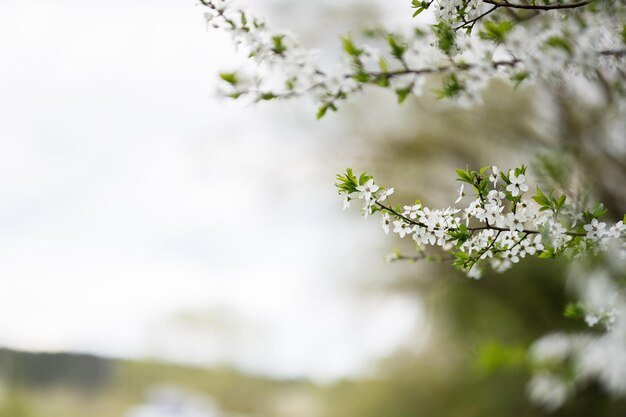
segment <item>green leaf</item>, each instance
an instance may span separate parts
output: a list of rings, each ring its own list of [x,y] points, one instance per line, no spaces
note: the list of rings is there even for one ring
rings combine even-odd
[[[498,22],[490,21],[486,21],[483,26],[484,30],[479,31],[479,37],[484,40],[489,40],[499,44],[505,41],[506,34],[513,28],[513,23],[509,21]]]
[[[358,49],[353,42],[350,37],[341,37],[342,42],[343,44],[343,48],[344,50],[347,54],[356,58],[363,54],[364,51],[362,49]]]
[[[395,57],[396,59],[401,60],[408,47],[407,45],[400,43],[395,39],[393,35],[388,35],[387,39],[388,43],[391,48],[391,55]]]
[[[385,76],[378,76],[375,80],[376,85],[380,86],[381,87],[388,87],[390,84],[389,78]]]
[[[570,43],[566,38],[558,36],[555,36],[551,37],[545,42],[546,46],[563,50],[564,51],[571,55],[573,52],[572,47]]]
[[[284,44],[283,41],[285,35],[276,35],[272,37],[273,48],[272,49],[273,52],[278,55],[282,55],[287,49]]]
[[[362,83],[366,83],[370,81],[370,76],[367,72],[363,71],[357,71],[353,76],[353,78],[357,81]]]
[[[398,98],[398,103],[401,104],[404,102],[409,95],[411,90],[408,88],[400,88],[402,89],[398,89],[395,91]]]
[[[439,99],[443,98],[447,98],[454,97],[458,95],[463,91],[464,87],[456,75],[453,73],[444,78],[442,88],[435,91]]]
[[[602,203],[599,203],[590,210],[586,210],[583,214],[586,220],[590,221],[595,218],[595,219],[599,219],[609,210],[607,209],[606,209]]]
[[[574,319],[579,319],[584,318],[585,314],[585,308],[583,304],[581,303],[570,303],[568,304],[567,304],[564,310],[564,317]]]
[[[521,167],[515,168],[514,171],[515,176],[519,176],[521,174],[526,174],[527,167],[525,165],[521,165]]]
[[[243,27],[247,26],[247,18],[246,14],[242,11],[239,12],[240,16],[240,20]]]
[[[379,61],[379,66],[381,71],[386,73],[387,71],[388,73],[388,65],[385,59],[381,57]]]
[[[347,168],[346,173],[347,178],[354,184],[357,185],[357,181],[356,177],[353,173],[353,171],[351,168]]]
[[[544,250],[546,251],[541,252],[539,256],[539,258],[543,259],[547,259],[554,258],[555,256],[554,252],[553,252],[549,250]]]
[[[536,188],[536,194],[531,198],[536,202],[541,206],[541,207],[540,211],[544,211],[550,209],[551,209],[552,205],[549,198],[543,193],[539,187],[538,185]]]
[[[416,9],[417,10],[413,13],[413,17],[417,16],[425,10],[427,10],[430,5],[433,1],[427,1],[413,0],[412,3],[412,8]]]
[[[362,172],[359,178],[358,184],[361,185],[365,184],[365,183],[371,179],[373,178],[365,172]]]
[[[528,71],[521,71],[513,74],[510,78],[516,88],[525,80],[531,75]]]
[[[490,373],[506,369],[522,369],[526,362],[527,353],[523,346],[508,347],[492,341],[481,346],[476,356],[475,363],[476,367],[483,372]]]
[[[338,182],[335,184],[338,189],[339,187],[339,192],[345,192],[350,194],[358,190],[356,188],[358,184],[356,177],[355,177],[351,168],[347,168],[345,174],[337,174],[336,178]]]
[[[233,86],[236,86],[239,81],[237,76],[235,72],[230,72],[232,73],[220,73],[219,75],[222,80],[225,81]]]
[[[335,103],[325,103],[319,107],[318,111],[316,116],[318,120],[322,119],[327,113],[328,110],[337,111],[337,107],[333,104]]]
[[[268,101],[268,100],[272,100],[278,97],[278,96],[273,93],[269,92],[265,92],[260,95],[260,99]]]
[[[433,26],[433,30],[436,37],[436,44],[439,49],[447,55],[450,55],[453,51],[456,45],[455,42],[455,37],[456,33],[451,25],[443,21],[441,21]]]
[[[458,176],[458,180],[471,184],[473,184],[473,178],[471,173],[469,170],[457,169],[456,168],[456,172]]]
[[[459,245],[466,241],[470,238],[470,233],[467,227],[463,224],[462,224],[460,228],[456,230],[454,230],[448,233],[448,235],[453,239],[451,240],[456,240],[458,245]]]
[[[470,257],[467,253],[460,251],[455,253],[454,254],[455,258],[454,263],[455,266],[459,268],[463,268],[470,261]]]
[[[562,208],[564,205],[566,200],[566,196],[565,195],[561,195],[558,200],[556,200],[555,204],[557,211],[562,209]]]
[[[418,27],[415,27],[413,30],[414,36],[418,38],[422,38],[426,36],[428,32]]]

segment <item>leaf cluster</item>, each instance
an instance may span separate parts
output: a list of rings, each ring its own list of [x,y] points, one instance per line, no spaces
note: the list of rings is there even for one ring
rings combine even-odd
[[[415,9],[413,16],[414,17],[418,16],[421,13],[429,8],[432,2],[432,0],[430,1],[426,1],[414,0],[412,1],[412,5],[411,7]]]
[[[599,219],[605,215],[607,213],[608,209],[606,209],[602,203],[597,203],[593,208],[586,210],[583,212],[583,216],[587,222],[591,222],[594,219]],[[626,220],[626,216],[624,216],[625,218]]]
[[[564,206],[566,200],[566,196],[562,195],[557,198],[553,196],[554,190],[550,191],[549,195],[545,195],[537,185],[536,190],[536,194],[532,198],[540,207],[539,211],[551,211],[556,214],[558,214]]]
[[[361,173],[358,179],[354,174],[352,168],[347,168],[344,174],[338,174],[336,178],[338,182],[335,185],[338,189],[340,193],[345,193],[350,194],[358,191],[357,188],[358,186],[363,185],[373,177],[365,172]]]
[[[463,182],[470,184],[478,195],[482,198],[485,198],[488,193],[489,179],[485,174],[490,167],[483,167],[478,171],[473,171],[468,169],[455,169],[458,176],[457,180]]]

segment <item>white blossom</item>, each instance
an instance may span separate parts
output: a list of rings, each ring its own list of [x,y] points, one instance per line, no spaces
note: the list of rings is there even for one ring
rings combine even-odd
[[[606,223],[602,222],[598,222],[598,220],[594,218],[590,224],[583,225],[583,227],[587,232],[587,238],[597,240],[604,236],[606,225]]]
[[[407,234],[411,234],[413,233],[412,226],[402,220],[395,220],[397,221],[393,221],[393,223],[394,227],[393,232],[399,234],[401,238],[405,237]]]
[[[476,266],[474,266],[474,267],[469,270],[471,271],[468,271],[468,277],[475,279],[481,279],[483,270]]]
[[[500,171],[498,167],[496,166],[492,166],[491,169],[492,172],[490,176],[489,177],[490,182],[492,182],[494,186],[497,186],[500,179]]]
[[[515,175],[514,170],[510,170],[509,177],[510,184],[505,189],[510,192],[513,197],[518,196],[521,192],[525,192],[529,189],[525,182],[525,178],[524,174]]]
[[[382,193],[381,192],[377,199],[378,202],[382,202],[386,200],[386,199],[395,192],[394,188],[387,188],[389,189],[385,189]]]
[[[343,206],[343,210],[349,208],[351,199],[348,193],[347,192],[343,192],[339,194],[342,198]]]
[[[367,200],[368,202],[371,198],[373,192],[374,194],[380,188],[374,183],[373,179],[370,179],[365,182],[365,184],[357,186],[356,188],[359,192],[359,194],[358,198]]]
[[[464,184],[461,184],[460,187],[457,192],[458,196],[459,197],[455,200],[455,204],[459,203],[463,198],[465,196],[464,191]]]
[[[422,208],[420,204],[415,204],[417,205],[403,206],[404,210],[403,215],[411,219],[417,219],[422,213],[421,208]]]
[[[382,227],[386,235],[387,234],[388,234],[390,229],[391,219],[391,217],[388,212],[387,214],[386,212],[381,215],[381,219]]]
[[[554,411],[563,405],[570,394],[570,388],[565,380],[555,375],[548,373],[540,373],[532,377],[528,385],[528,391],[530,399],[534,402],[541,405],[548,411]]]

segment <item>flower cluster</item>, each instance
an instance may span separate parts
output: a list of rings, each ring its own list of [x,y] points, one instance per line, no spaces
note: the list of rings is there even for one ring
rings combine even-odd
[[[461,183],[454,206],[443,209],[432,209],[423,205],[418,199],[414,204],[393,206],[387,201],[395,189],[378,187],[370,175],[363,173],[357,178],[351,169],[338,176],[337,186],[346,209],[354,199],[362,201],[361,211],[366,218],[375,213],[380,213],[383,231],[397,233],[401,238],[411,237],[415,242],[421,254],[429,245],[451,254],[450,260],[471,277],[479,278],[486,265],[501,273],[528,256],[538,256],[542,258],[552,258],[564,254],[578,255],[587,250],[604,250],[613,245],[619,246],[622,251],[626,250],[626,226],[622,220],[609,227],[599,219],[607,212],[601,204],[581,213],[575,213],[571,205],[566,205],[566,195],[555,196],[553,192],[546,195],[538,186],[530,199],[526,197],[529,187],[526,182],[526,166],[502,172],[494,166],[476,171],[457,169],[458,179]],[[577,224],[578,218],[584,218],[587,223]],[[471,187],[471,195],[466,194],[465,186]]]
[[[222,72],[220,76],[226,87],[224,94],[232,98],[247,97],[254,101],[259,101],[290,98],[310,94],[321,105],[319,118],[329,109],[336,109],[333,103],[358,89],[358,84],[351,78],[340,73],[333,75],[323,71],[317,64],[317,54],[301,46],[290,33],[270,30],[264,21],[241,9],[234,9],[227,0],[200,0],[201,4],[207,7],[206,20],[211,27],[230,33],[236,46],[244,51],[250,59],[250,66],[234,72]]]
[[[319,67],[314,54],[297,43],[293,37],[285,33],[272,31],[261,21],[242,10],[236,10],[224,0],[199,0],[208,8],[207,17],[211,25],[231,33],[237,44],[244,48],[252,59],[251,68],[222,74],[231,97],[251,96],[255,101],[309,95],[319,104],[318,117],[324,116],[328,110],[336,110],[339,102],[367,85],[382,87],[395,91],[401,103],[411,94],[420,95],[426,75],[440,73],[441,85],[435,92],[441,97],[455,97],[462,103],[470,103],[480,99],[480,92],[491,78],[509,78],[515,85],[530,79],[547,81],[562,80],[566,74],[585,77],[603,87],[610,84],[615,92],[626,91],[623,67],[626,56],[625,2],[608,0],[534,3],[484,0],[412,0],[416,15],[429,11],[435,23],[420,26],[404,34],[379,31],[368,33],[368,44],[361,44],[349,37],[342,38],[346,60],[342,66],[332,73]]]

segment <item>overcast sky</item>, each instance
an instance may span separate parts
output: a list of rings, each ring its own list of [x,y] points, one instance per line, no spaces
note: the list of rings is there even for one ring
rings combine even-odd
[[[192,0],[153,1],[31,0],[0,2],[0,295],[0,344],[21,349],[82,351],[126,357],[150,356],[208,364],[227,362],[251,370],[284,376],[305,375],[323,378],[350,375],[365,369],[371,359],[391,353],[399,343],[415,332],[419,315],[414,302],[390,297],[356,297],[354,290],[358,270],[375,244],[369,241],[380,235],[377,224],[364,226],[354,213],[343,213],[332,186],[335,166],[325,162],[333,144],[323,133],[332,131],[332,122],[314,123],[310,107],[301,116],[288,105],[245,106],[216,98],[216,72],[237,62],[226,37],[207,31],[201,8]]]

